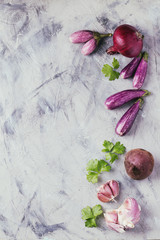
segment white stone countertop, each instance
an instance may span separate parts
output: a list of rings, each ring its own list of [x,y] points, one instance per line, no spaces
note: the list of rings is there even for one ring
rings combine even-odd
[[[160,239],[160,113],[160,1],[138,0],[78,0],[0,0],[0,121],[1,125],[0,144],[0,240],[135,240]],[[97,51],[89,56],[83,56],[81,52],[82,44],[72,44],[69,40],[70,34],[78,30],[87,29],[102,33],[113,32],[117,26],[125,23],[133,25],[144,34],[144,45],[143,49],[149,53],[148,70],[143,88],[149,90],[152,94],[145,98],[144,107],[139,113],[130,132],[125,137],[120,137],[115,134],[115,128],[116,124],[129,105],[110,111],[105,108],[104,102],[107,97],[119,91],[132,88],[132,81],[119,78],[112,82],[105,78],[101,71],[102,67],[105,63],[111,64],[114,56],[106,55],[106,49],[112,45],[112,38],[105,38]],[[142,148],[151,152],[155,160],[155,164],[152,174],[145,180],[137,181],[130,179],[125,172],[124,163],[124,156],[114,163],[111,172],[102,174],[97,184],[89,183],[86,179],[86,164],[91,159],[101,159],[105,155],[101,152],[103,140],[120,141],[125,145],[127,151],[136,148]],[[102,216],[97,220],[98,228],[85,228],[84,222],[81,218],[81,208],[101,204],[104,210],[116,208],[128,197],[136,198],[142,209],[141,218],[133,230],[127,230],[123,235],[108,229]],[[109,179],[114,179],[120,181],[120,194],[116,203],[102,203],[97,199],[96,192],[97,187]],[[120,63],[120,71],[131,59],[116,54],[116,57]]]

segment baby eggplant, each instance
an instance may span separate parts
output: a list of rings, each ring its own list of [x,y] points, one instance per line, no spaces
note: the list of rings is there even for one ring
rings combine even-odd
[[[144,82],[146,76],[148,65],[148,53],[146,52],[144,52],[142,59],[139,64],[133,79],[133,87],[138,89],[141,88]]]
[[[150,93],[150,92],[146,90],[134,90],[130,89],[132,90],[125,90],[117,93],[113,95],[112,95],[106,99],[105,104],[106,107],[111,110],[112,109],[114,109],[121,106],[126,103],[133,99],[146,96],[151,94]]]
[[[127,111],[121,118],[117,124],[115,130],[116,134],[120,135],[121,136],[125,135],[131,128],[138,113],[143,103],[143,101],[141,98],[137,100]]]
[[[141,53],[136,57],[125,67],[121,70],[120,75],[123,79],[126,79],[130,77],[135,73],[136,69],[137,68],[142,56],[142,53]]]

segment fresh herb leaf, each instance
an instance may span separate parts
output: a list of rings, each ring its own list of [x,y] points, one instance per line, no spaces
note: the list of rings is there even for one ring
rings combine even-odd
[[[103,213],[101,205],[96,205],[92,208],[88,206],[87,207],[82,209],[81,211],[82,215],[82,219],[85,220],[85,226],[88,227],[95,227],[97,226],[96,222],[96,218]]]
[[[120,154],[124,154],[125,153],[125,149],[126,149],[124,145],[119,142],[116,142],[116,143],[113,148],[112,151],[112,153]]]
[[[112,65],[114,69],[118,69],[120,65],[119,64],[118,60],[114,58],[113,59]]]
[[[110,77],[110,73],[112,72],[113,68],[107,64],[104,64],[103,68],[102,69],[102,73],[105,74],[105,77]]]
[[[87,165],[86,170],[88,171],[92,171],[97,172],[100,170],[98,168],[99,162],[96,158],[95,160],[90,160]]]
[[[111,170],[111,166],[105,161],[104,160],[100,160],[99,163],[101,172],[104,171],[110,172],[109,171]]]
[[[117,161],[118,157],[116,154],[112,154],[111,157],[110,161],[108,161],[112,164],[116,159]]]
[[[106,160],[96,160],[98,159],[93,160],[93,159],[88,162],[86,169],[88,171],[87,174],[87,179],[89,182],[96,183],[98,182],[98,177],[100,173],[105,171],[108,172],[111,170],[110,162],[111,164],[115,162],[114,161],[118,159],[118,154],[122,154],[125,152],[125,148],[124,145],[119,142],[116,142],[115,146],[112,142],[105,140],[103,144],[104,148],[104,149],[101,151],[107,153],[105,154]],[[105,161],[108,161],[109,161],[109,164],[108,162]]]
[[[85,222],[85,227],[97,227],[97,226],[96,222],[94,218],[90,218],[92,219],[87,219]]]
[[[119,78],[120,73],[114,70],[114,69],[118,69],[119,68],[119,64],[118,60],[114,58],[112,63],[113,67],[109,66],[111,65],[105,64],[104,65],[102,69],[102,73],[106,76],[104,77],[109,77],[110,82],[111,81]]]
[[[84,220],[89,219],[94,217],[93,212],[92,214],[92,209],[88,206],[84,208],[81,210],[82,215],[82,219]]]
[[[106,152],[107,152],[111,151],[114,145],[112,142],[108,141],[105,140],[103,144],[103,146],[106,148],[101,151]]]
[[[92,209],[93,215],[96,217],[102,214],[103,213],[101,205],[95,205]]]
[[[90,160],[87,165],[86,170],[88,171],[87,175],[87,179],[89,182],[96,183],[98,182],[98,176],[101,172],[106,171],[110,171],[111,167],[110,166],[107,162],[103,160],[99,160],[95,159],[96,160]]]
[[[112,81],[119,78],[120,73],[113,70],[110,74],[110,76],[109,80]]]
[[[106,155],[106,160],[110,162],[112,164],[117,158],[118,160],[118,156],[116,154],[108,152],[109,153],[106,153],[105,157]]]
[[[87,179],[89,182],[96,183],[98,182],[98,177],[99,173],[93,172],[88,172],[87,177]]]

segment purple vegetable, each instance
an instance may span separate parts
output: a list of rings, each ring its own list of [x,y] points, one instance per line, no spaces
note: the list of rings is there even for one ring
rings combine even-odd
[[[71,34],[70,38],[69,38],[72,43],[82,43],[86,42],[94,37],[94,33],[92,31],[86,30],[81,30],[76,32],[75,32],[72,34]]]
[[[117,124],[115,130],[116,134],[117,134],[121,136],[125,135],[131,128],[136,117],[143,103],[143,101],[141,98],[137,100],[127,111],[121,118]]]
[[[124,79],[126,79],[132,76],[134,73],[141,59],[142,55],[142,53],[141,53],[136,57],[125,67],[124,67],[120,73],[120,76]]]
[[[93,38],[92,39],[85,43],[83,47],[82,48],[81,53],[84,55],[89,55],[90,54],[96,49],[97,45],[97,41]]]
[[[75,32],[72,34],[71,34],[70,38],[69,38],[72,43],[85,43],[82,49],[81,53],[84,55],[88,55],[92,53],[96,48],[98,45],[100,40],[105,37],[109,37],[113,35],[110,33],[104,34],[100,34],[100,33],[87,30],[81,30],[76,32]]]
[[[121,106],[126,103],[133,99],[146,96],[150,94],[150,92],[146,90],[134,90],[130,89],[132,90],[125,90],[117,93],[107,98],[105,102],[106,107],[111,110],[112,109],[114,109]]]
[[[140,63],[137,69],[133,79],[133,87],[137,88],[137,89],[141,88],[144,82],[146,76],[148,64],[148,53],[146,52],[144,52],[142,59],[140,62]]]

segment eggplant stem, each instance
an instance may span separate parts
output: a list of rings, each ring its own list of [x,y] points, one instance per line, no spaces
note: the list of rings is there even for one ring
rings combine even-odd
[[[114,35],[111,33],[107,33],[109,34],[100,34],[100,35],[101,38],[106,37],[110,37]]]
[[[146,92],[142,95],[142,97],[147,96],[151,94],[152,93],[147,90],[142,90]]]
[[[139,101],[140,102],[139,107],[141,110],[142,108],[142,106],[144,102],[143,98],[139,98],[135,103],[137,103]]]
[[[143,54],[143,58],[147,63],[148,61],[148,54],[149,53],[145,52]]]

